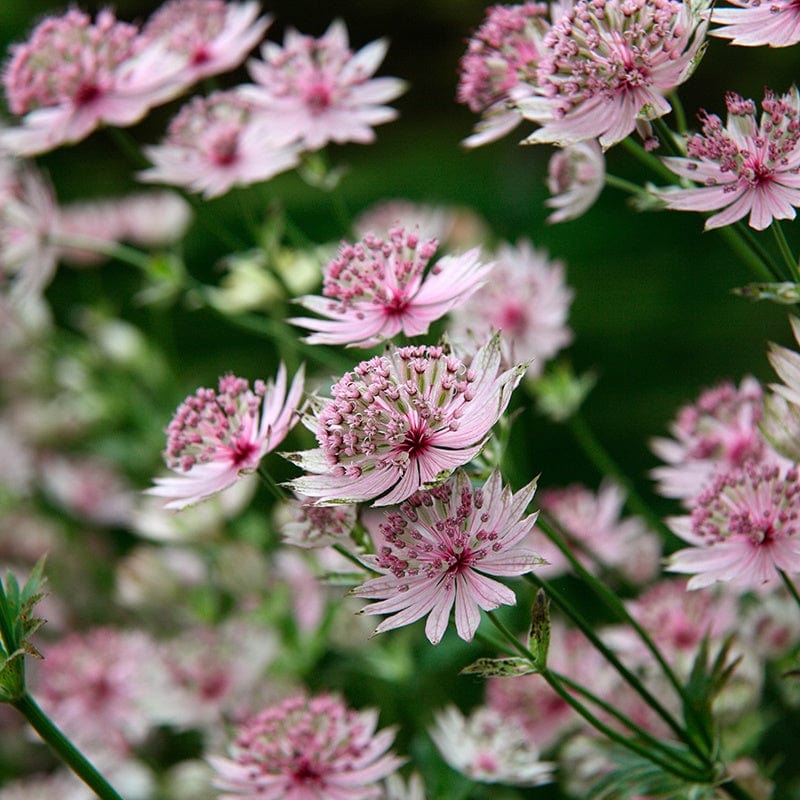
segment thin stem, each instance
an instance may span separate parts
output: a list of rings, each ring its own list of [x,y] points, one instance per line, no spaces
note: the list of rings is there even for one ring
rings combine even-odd
[[[744,240],[747,245],[758,257],[763,263],[763,265],[774,266],[772,256],[768,250],[762,245],[754,235],[748,225],[739,220],[733,226],[740,238]],[[766,271],[765,275],[772,279],[774,271],[770,268]]]
[[[660,161],[659,158],[646,151],[632,136],[627,136],[621,143],[624,148],[635,158],[644,165],[672,184],[679,183],[679,178]]]
[[[800,593],[797,588],[787,574],[783,570],[779,570],[779,573],[784,584],[789,592],[792,596],[799,607],[800,607]]]
[[[89,786],[101,800],[123,800],[116,791],[86,758],[56,726],[38,705],[30,694],[26,693],[13,704],[42,738],[74,773]]]
[[[127,263],[141,270],[147,270],[151,262],[151,258],[148,254],[129,246],[112,241],[82,235],[60,234],[49,236],[49,242],[57,247],[88,251]]]
[[[363,563],[355,555],[350,552],[341,544],[334,544],[333,547],[341,556],[345,558],[358,567],[360,571],[369,571],[377,574],[375,570],[372,570]]]
[[[285,501],[289,495],[279,486],[271,475],[261,463],[257,469],[257,473],[264,484],[278,501]]]
[[[676,128],[679,133],[685,135],[688,129],[686,116],[684,108],[677,91],[673,91],[668,95],[675,118]]]
[[[131,163],[134,168],[139,169],[149,166],[149,163],[143,154],[137,142],[128,132],[116,127],[108,127],[104,129],[115,145],[121,152]]]
[[[663,118],[657,118],[652,121],[654,129],[657,133],[660,141],[664,146],[670,155],[675,156],[680,156],[681,152],[676,146],[673,132],[669,128],[666,124]]]
[[[619,189],[633,195],[647,195],[651,194],[647,190],[628,180],[606,173],[605,178],[605,182],[608,186]]]
[[[800,282],[800,274],[798,271],[798,265],[797,260],[793,254],[780,222],[778,219],[774,219],[770,227],[772,230],[780,252],[788,268],[791,279],[796,282]]]
[[[729,226],[714,229],[724,239],[726,243],[751,269],[759,281],[765,281],[769,282],[781,279],[777,269],[772,263],[772,260],[761,247],[753,247],[752,237],[746,237],[735,227]]]

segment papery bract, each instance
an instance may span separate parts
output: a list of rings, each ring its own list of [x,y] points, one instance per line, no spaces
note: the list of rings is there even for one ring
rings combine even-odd
[[[728,0],[730,6],[716,6],[711,15],[711,22],[723,26],[709,31],[710,35],[731,40],[731,45],[756,46],[786,47],[800,42],[800,5],[794,0],[771,0],[767,3],[760,0]]]

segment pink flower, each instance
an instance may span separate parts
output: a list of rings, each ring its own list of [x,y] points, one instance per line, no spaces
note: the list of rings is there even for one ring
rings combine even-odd
[[[83,139],[102,124],[128,126],[140,120],[150,108],[171,98],[177,92],[171,79],[175,66],[174,61],[159,47],[143,47],[137,27],[118,21],[109,10],[101,10],[93,24],[88,15],[76,9],[71,9],[60,17],[48,17],[35,28],[29,42],[12,46],[12,55],[2,78],[11,113],[24,116],[21,127],[9,129],[0,134],[0,143],[17,155],[32,155]]]
[[[687,588],[691,590],[707,586],[717,581],[727,582],[737,591],[744,592],[778,580],[778,570],[791,575],[800,571],[800,525],[800,486],[797,468],[788,469],[769,463],[756,464],[748,463],[744,467],[720,473],[700,495],[690,515],[667,520],[673,531],[693,546],[674,553],[669,560],[668,570],[692,575]]]
[[[306,549],[325,547],[334,544],[345,544],[348,540],[357,522],[357,509],[355,505],[343,504],[332,506],[317,506],[308,498],[289,499],[280,506],[276,515],[275,527],[280,532],[284,543]]]
[[[482,120],[476,125],[475,132],[462,143],[468,147],[480,146],[502,137],[515,128],[522,119],[522,114],[514,105],[515,101],[531,95],[536,84],[536,69],[543,50],[543,40],[550,27],[547,4],[539,2],[528,2],[518,5],[493,5],[487,11],[486,18],[470,40],[466,54],[461,58],[457,99],[476,113],[482,114]]]
[[[638,123],[664,116],[672,109],[664,95],[684,82],[692,72],[704,38],[707,22],[700,5],[672,0],[579,0],[556,21],[544,40],[546,51],[538,65],[538,97],[517,103],[525,117],[543,125],[525,141],[532,143],[553,143],[563,146],[596,137],[605,150],[635,130]]]
[[[695,403],[683,407],[670,427],[674,439],[656,438],[651,441],[651,450],[668,464],[650,471],[651,477],[658,481],[657,491],[663,495],[681,499],[688,503],[696,497],[714,472],[742,466],[749,461],[762,461],[770,452],[758,428],[762,413],[762,388],[752,376],[743,380],[738,389],[727,381],[703,392]]]
[[[547,223],[557,223],[578,218],[594,204],[603,188],[605,180],[605,160],[599,144],[594,139],[573,144],[558,150],[551,156],[548,166],[547,188],[553,196],[544,202],[546,206],[556,209],[547,219]]]
[[[325,503],[375,501],[375,505],[389,505],[401,502],[426,485],[438,481],[476,456],[485,444],[489,431],[503,413],[524,371],[523,366],[500,372],[500,340],[496,335],[476,353],[469,366],[440,347],[402,347],[358,364],[332,387],[332,397],[309,423],[316,433],[319,448],[287,456],[310,473],[291,482],[293,489]]]
[[[494,330],[502,332],[503,354],[507,362],[530,361],[529,377],[541,374],[546,361],[572,341],[572,334],[566,324],[573,293],[565,284],[564,265],[558,261],[550,261],[546,252],[534,249],[529,241],[521,240],[516,245],[502,244],[495,254],[495,263],[490,280],[454,311],[449,331],[455,341],[462,345],[473,340],[482,341]]]
[[[283,47],[267,41],[261,49],[262,61],[249,61],[249,71],[257,85],[249,88],[248,98],[261,110],[273,118],[277,128],[286,140],[300,140],[304,149],[313,151],[324,147],[329,141],[369,143],[375,139],[372,126],[393,120],[398,112],[382,104],[397,98],[405,89],[404,81],[394,78],[370,78],[383,60],[387,49],[386,40],[374,41],[354,54],[349,48],[347,31],[344,23],[338,20],[332,23],[320,39],[305,36],[292,29],[286,32]]]
[[[384,574],[352,590],[356,596],[380,601],[366,606],[362,614],[390,614],[376,629],[376,633],[407,625],[427,615],[426,636],[432,644],[438,644],[445,633],[454,604],[457,634],[464,640],[472,640],[480,620],[479,608],[488,611],[503,605],[516,605],[516,596],[505,585],[486,576],[517,576],[530,571],[543,560],[522,543],[536,521],[536,514],[524,515],[536,489],[535,480],[515,494],[503,487],[499,473],[493,472],[482,488],[473,488],[466,473],[459,471],[446,484],[415,493],[400,506],[399,510],[388,514],[380,528],[382,541],[378,543],[376,556],[364,557],[365,562]]]
[[[715,7],[710,20],[723,26],[709,31],[710,35],[728,39],[735,45],[750,46],[768,45],[774,47],[786,47],[800,42],[800,6],[796,0],[772,0],[765,2],[758,0],[728,0],[735,8],[725,8]]]
[[[762,433],[776,451],[792,461],[800,461],[800,353],[770,342],[768,357],[770,363],[784,383],[770,385],[773,393],[765,399],[764,414],[760,427]],[[792,316],[790,320],[795,340],[800,344],[800,318]]]
[[[326,266],[323,290],[324,296],[304,296],[297,302],[327,319],[295,318],[288,321],[316,332],[304,340],[311,344],[346,344],[359,347],[369,347],[402,333],[411,337],[427,333],[430,324],[464,301],[486,281],[493,264],[481,264],[477,247],[460,256],[446,256],[426,270],[438,247],[436,239],[421,241],[418,234],[402,228],[392,228],[386,240],[369,233],[356,245],[342,244],[338,257]]]
[[[371,710],[358,712],[349,709],[337,697],[324,694],[309,698],[292,697],[264,710],[242,725],[231,748],[231,758],[208,757],[217,774],[215,785],[221,791],[220,800],[357,800],[376,800],[382,796],[380,781],[398,768],[403,761],[387,751],[395,735],[389,728],[376,733],[377,712]]]
[[[257,381],[252,390],[247,380],[229,374],[219,379],[219,392],[201,387],[180,405],[167,429],[168,439],[164,455],[168,466],[178,474],[174,477],[156,478],[149,494],[170,498],[167,508],[179,509],[209,497],[234,484],[241,475],[256,470],[263,456],[275,448],[286,436],[298,419],[298,407],[303,389],[304,371],[302,367],[295,376],[287,392],[286,367],[281,363],[275,382]]]
[[[705,230],[731,225],[749,214],[748,224],[754,229],[764,230],[776,219],[794,219],[800,202],[800,100],[796,86],[788,92],[779,98],[767,89],[762,104],[763,113],[760,122],[756,123],[755,104],[733,93],[725,95],[728,114],[726,127],[717,115],[701,112],[702,134],[695,134],[687,143],[688,158],[664,157],[664,163],[674,172],[682,177],[704,184],[702,188],[663,191],[659,195],[671,210],[720,211],[706,219]]]
[[[146,147],[145,153],[155,166],[138,174],[140,180],[181,186],[210,198],[222,195],[236,185],[247,185],[266,180],[297,165],[299,156],[298,147],[275,135],[276,126],[262,116],[256,118],[252,104],[236,89],[193,98],[170,123],[166,139],[161,145]]]
[[[200,79],[228,71],[238,66],[263,37],[271,21],[270,17],[258,17],[259,4],[253,0],[239,3],[216,0],[169,0],[150,17],[141,33],[144,42],[161,44],[167,52],[179,55],[183,66],[174,79],[183,88],[191,85]]]

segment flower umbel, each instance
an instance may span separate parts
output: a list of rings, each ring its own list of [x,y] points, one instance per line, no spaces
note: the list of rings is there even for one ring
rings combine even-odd
[[[767,89],[763,100],[761,120],[757,123],[755,102],[729,92],[725,100],[728,113],[726,126],[717,115],[701,112],[702,132],[691,137],[687,144],[687,158],[666,157],[663,162],[677,175],[705,185],[700,188],[664,191],[660,195],[670,209],[696,211],[719,211],[706,219],[705,228],[712,229],[732,224],[749,214],[748,224],[754,229],[764,230],[776,219],[794,219],[800,201],[800,96],[795,86],[780,98]]]
[[[166,507],[179,509],[208,497],[233,484],[242,474],[255,471],[264,455],[272,450],[282,441],[298,419],[298,407],[303,389],[304,369],[299,370],[287,392],[287,378],[285,366],[281,363],[275,382],[257,381],[252,390],[247,380],[229,374],[219,379],[219,389],[201,388],[181,404],[167,429],[168,439],[164,455],[168,466],[179,475],[174,477],[156,478],[148,493],[172,499]]]
[[[547,218],[547,223],[558,223],[578,218],[594,204],[603,188],[605,180],[605,159],[598,143],[594,140],[587,140],[557,150],[550,159],[548,166],[547,186],[552,196],[544,204],[556,210]]]
[[[402,503],[399,510],[388,514],[380,529],[383,540],[377,547],[377,555],[366,558],[367,562],[385,575],[368,581],[352,592],[357,596],[378,601],[364,608],[366,614],[390,614],[376,629],[376,633],[407,625],[427,615],[426,634],[431,643],[438,644],[444,634],[454,605],[457,634],[464,640],[472,640],[480,620],[479,608],[488,611],[503,605],[516,605],[514,591],[486,575],[516,576],[529,572],[544,561],[522,543],[535,524],[536,514],[524,515],[536,489],[535,480],[515,494],[503,487],[499,473],[493,472],[482,488],[473,488],[465,472],[459,471],[446,484],[416,493]]]
[[[290,322],[316,332],[305,339],[310,344],[347,344],[351,346],[368,347],[402,333],[410,337],[426,333],[430,324],[468,297],[485,282],[493,264],[481,264],[477,247],[460,256],[445,256],[425,272],[439,245],[436,239],[420,240],[418,233],[397,227],[390,230],[387,240],[370,233],[355,245],[343,244],[337,257],[326,266],[323,296],[301,297],[298,303],[328,319],[294,318]]]
[[[212,757],[208,759],[217,772],[216,787],[222,791],[221,800],[341,800],[371,800],[383,796],[380,782],[401,765],[402,760],[387,751],[395,734],[389,728],[376,733],[377,712],[371,710],[360,712],[350,710],[336,697],[324,694],[314,697],[291,697],[259,713],[241,727],[231,749],[231,758]]]
[[[287,456],[310,473],[291,482],[293,489],[323,503],[375,501],[375,505],[389,505],[402,502],[417,490],[442,478],[471,460],[482,448],[487,435],[505,409],[525,369],[521,366],[500,373],[500,340],[496,334],[477,352],[469,365],[447,353],[443,347],[402,347],[358,364],[332,387],[332,397],[307,424],[315,431],[320,448]]]

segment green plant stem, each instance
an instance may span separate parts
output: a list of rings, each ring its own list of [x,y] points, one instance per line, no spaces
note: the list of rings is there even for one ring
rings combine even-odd
[[[669,155],[674,156],[678,156],[682,155],[679,149],[676,147],[674,135],[662,118],[652,119],[653,128],[659,137],[660,143],[664,145]]]
[[[732,226],[738,235],[758,257],[762,263],[761,266],[768,265],[772,263],[772,257],[768,250],[759,242],[748,225],[739,220]],[[770,269],[766,269],[763,274],[764,277],[771,280],[773,277],[773,273]]]
[[[378,574],[375,570],[372,570],[359,560],[357,556],[348,551],[345,547],[340,544],[334,544],[333,547],[340,555],[358,567],[362,571],[369,571]]]
[[[798,271],[798,263],[792,252],[780,222],[778,219],[774,219],[770,227],[776,240],[780,252],[788,269],[790,278],[795,282],[800,282],[800,274]]]
[[[659,158],[646,151],[632,136],[628,136],[620,143],[631,155],[642,164],[662,178],[666,180],[671,184],[677,183],[680,179],[660,161]]]
[[[129,246],[110,241],[82,235],[56,234],[49,237],[49,242],[57,247],[88,251],[102,255],[128,264],[142,270],[146,270],[151,262],[151,257],[146,253]]]
[[[608,186],[619,189],[633,195],[648,196],[649,192],[645,189],[632,182],[614,175],[606,173],[605,178],[605,184]]]
[[[30,694],[26,693],[13,704],[40,736],[75,774],[90,787],[101,800],[123,800],[116,791],[86,758],[56,726],[38,705]]]
[[[114,144],[131,164],[135,169],[147,168],[150,164],[143,154],[137,141],[128,132],[116,127],[106,127],[105,131]]]
[[[677,91],[672,91],[668,96],[674,112],[676,128],[679,134],[685,135],[687,132],[687,120],[684,108]]]
[[[800,606],[800,593],[795,585],[789,577],[782,569],[778,571],[785,586],[794,599],[799,608]]]
[[[285,501],[289,495],[279,486],[264,466],[262,462],[257,469],[257,474],[268,489],[278,501]]]

